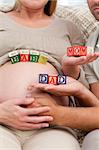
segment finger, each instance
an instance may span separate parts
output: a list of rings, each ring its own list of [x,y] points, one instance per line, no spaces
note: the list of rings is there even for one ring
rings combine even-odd
[[[23,99],[16,99],[15,102],[16,105],[28,105],[36,101],[35,100],[34,98],[25,98]]]
[[[31,90],[35,87],[36,88],[40,89],[41,90],[45,90],[47,85],[48,84],[43,84],[39,83],[41,84],[37,83],[39,84],[34,84],[29,86],[28,89]]]
[[[31,123],[27,123],[25,124],[21,127],[18,129],[25,130],[38,129],[46,127],[49,127],[49,124],[47,123],[41,123],[35,124]]]
[[[89,63],[92,62],[98,58],[99,57],[95,56],[89,60]]]
[[[25,120],[24,121],[33,123],[37,123],[48,122],[52,121],[54,119],[50,116],[28,116],[24,118]]]
[[[75,64],[76,65],[80,65],[84,64],[86,60],[86,56],[81,56],[77,58]]]
[[[99,56],[99,52],[95,52],[95,54],[98,58]]]
[[[96,55],[93,53],[91,54],[89,54],[86,56],[87,60],[93,59],[92,58]]]
[[[44,113],[50,111],[50,108],[46,106],[42,106],[44,107],[40,107],[30,108],[24,108],[25,110],[25,114],[28,115],[37,115],[41,113]]]

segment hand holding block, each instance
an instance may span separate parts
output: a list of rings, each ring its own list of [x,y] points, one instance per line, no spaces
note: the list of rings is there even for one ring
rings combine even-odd
[[[20,61],[23,62],[27,62],[31,59],[30,58],[29,50],[20,50]]]
[[[20,61],[20,57],[17,51],[13,51],[8,54],[10,59],[12,63],[12,64],[16,63]]]

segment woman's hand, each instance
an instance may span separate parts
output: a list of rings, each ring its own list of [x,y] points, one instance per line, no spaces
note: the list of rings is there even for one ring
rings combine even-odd
[[[24,130],[39,129],[37,128],[48,127],[49,125],[49,123],[46,123],[52,121],[53,119],[52,117],[47,115],[45,116],[39,116],[40,113],[45,113],[50,111],[50,108],[45,106],[46,107],[39,107],[35,106],[35,100],[32,98],[28,98],[24,99],[16,99],[8,100],[4,102],[3,101],[0,105],[0,123],[6,125],[10,126],[17,129]],[[34,107],[30,108],[26,107],[31,104],[32,102],[32,107],[34,102]]]
[[[89,63],[95,60],[99,57],[99,53],[94,53],[92,54],[88,54],[87,56],[73,57],[66,57],[66,55],[63,56],[62,61],[62,67],[63,73],[76,79],[79,77],[80,71],[80,65],[88,64]]]
[[[73,57],[66,57],[66,55],[63,56],[62,64],[65,66],[66,65],[72,66],[73,64],[73,66],[78,65],[82,65],[87,64],[95,60],[99,57],[99,53],[91,53],[93,54],[88,54],[87,56]]]

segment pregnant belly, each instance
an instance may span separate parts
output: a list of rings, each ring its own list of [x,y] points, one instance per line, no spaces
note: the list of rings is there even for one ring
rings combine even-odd
[[[12,64],[9,62],[0,67],[0,100],[3,101],[8,99],[17,98],[22,98],[26,97],[27,92],[27,88],[30,84],[34,83],[38,83],[39,79],[39,74],[47,74],[56,75],[57,73],[56,69],[50,64],[48,63],[45,65],[37,63],[25,62],[21,62],[14,64]],[[36,91],[34,88],[34,93],[40,91]]]

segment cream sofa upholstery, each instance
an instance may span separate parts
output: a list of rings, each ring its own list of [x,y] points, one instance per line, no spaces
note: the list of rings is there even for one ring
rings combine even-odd
[[[62,18],[69,20],[78,26],[78,27],[81,31],[85,38],[85,40],[87,39],[91,32],[95,30],[98,24],[98,20],[97,22],[96,20],[93,16],[88,8],[88,6],[86,5],[82,7],[78,7],[62,6],[58,6],[56,10],[56,15]]]
[[[71,21],[78,26],[78,27],[81,31],[84,37],[85,37],[85,41],[87,39],[91,32],[95,30],[98,24],[98,21],[96,21],[92,14],[90,12],[90,10],[89,10],[87,5],[78,7],[65,6],[61,6],[59,5],[56,10],[55,14],[60,17],[64,19],[70,20]],[[14,7],[16,0],[2,0],[0,3],[0,11],[6,12],[11,10]]]

